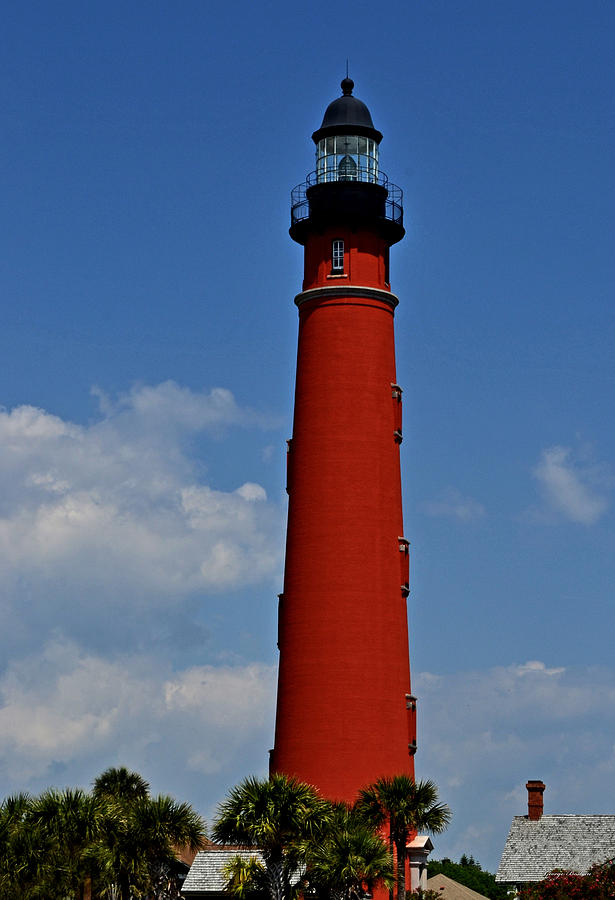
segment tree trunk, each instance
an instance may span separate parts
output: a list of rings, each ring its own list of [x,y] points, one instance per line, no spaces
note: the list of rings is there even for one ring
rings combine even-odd
[[[397,900],[405,900],[406,896],[406,840],[404,836],[404,841],[396,844],[397,856]]]
[[[394,844],[393,835],[389,829],[389,848],[392,860],[394,857]],[[394,900],[394,889],[392,885],[389,889],[389,900]]]
[[[267,862],[266,877],[270,900],[285,900],[285,888],[284,865],[282,860],[271,862]]]
[[[121,900],[130,900],[130,880],[129,873],[125,871],[121,871],[119,877],[120,896]]]

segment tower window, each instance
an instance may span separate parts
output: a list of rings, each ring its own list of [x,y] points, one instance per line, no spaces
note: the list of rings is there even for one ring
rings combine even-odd
[[[332,245],[332,271],[338,273],[344,271],[344,240],[333,240]]]

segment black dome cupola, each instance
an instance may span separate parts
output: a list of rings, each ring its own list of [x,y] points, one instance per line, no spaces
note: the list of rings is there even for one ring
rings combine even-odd
[[[382,134],[374,127],[371,115],[367,106],[360,100],[352,95],[354,83],[350,78],[346,77],[341,81],[342,96],[331,102],[325,112],[321,126],[312,136],[316,145],[323,138],[335,135],[354,134],[370,138],[379,144],[382,139]]]

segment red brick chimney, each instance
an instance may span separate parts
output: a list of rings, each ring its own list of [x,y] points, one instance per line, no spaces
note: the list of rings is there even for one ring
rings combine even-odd
[[[537,821],[541,819],[543,812],[543,793],[545,789],[545,785],[542,781],[534,780],[529,780],[526,785],[528,792],[528,818],[532,821]]]

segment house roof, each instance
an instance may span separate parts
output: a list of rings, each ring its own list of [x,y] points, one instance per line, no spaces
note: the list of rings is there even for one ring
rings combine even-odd
[[[219,894],[224,892],[228,880],[223,874],[225,866],[234,858],[239,855],[245,858],[255,857],[262,862],[262,855],[259,851],[224,847],[226,848],[207,849],[197,854],[182,887],[182,894],[195,893],[210,893]]]
[[[411,842],[407,844],[407,849],[410,851],[421,851],[427,854],[433,850],[433,844],[429,836],[421,835],[417,835]]]
[[[504,848],[499,868],[496,877],[496,881],[517,883],[539,881],[556,868],[586,874],[591,866],[615,857],[615,815],[543,815],[540,819],[532,821],[526,816],[514,816]]]
[[[191,848],[187,845],[173,847],[177,859],[189,867],[191,866],[198,851],[189,849]]]
[[[440,892],[444,900],[488,900],[485,896],[457,882],[446,875],[440,874],[431,877],[427,879],[426,884],[427,889]]]

